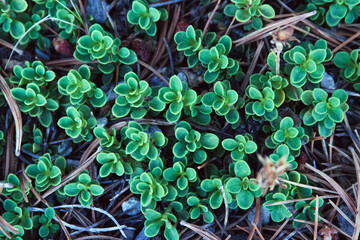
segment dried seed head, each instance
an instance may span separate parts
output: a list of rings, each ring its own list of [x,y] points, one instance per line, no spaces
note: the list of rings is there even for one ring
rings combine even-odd
[[[290,27],[288,27],[288,28],[280,30],[277,33],[277,37],[279,41],[286,41],[290,39],[293,35],[294,31],[294,28]]]
[[[182,31],[186,31],[186,30],[189,25],[189,23],[183,20],[179,21],[176,27],[176,32]]]
[[[257,182],[262,189],[263,191],[263,195],[266,194],[268,187],[271,192],[273,190],[276,184],[280,184],[278,180],[278,177],[284,173],[290,166],[290,165],[287,161],[287,157],[285,156],[282,157],[275,162],[267,156],[263,157],[261,155],[257,155],[259,160],[263,165],[263,166],[258,173],[257,178]],[[284,186],[280,186],[282,187],[286,187],[285,184]]]
[[[59,37],[57,37],[53,39],[53,44],[55,51],[65,56],[70,57],[73,55],[74,50],[71,44],[66,40]]]
[[[146,44],[144,40],[140,39],[133,39],[135,40],[131,41],[131,45],[132,45],[135,52],[139,59],[145,62],[147,62],[150,60],[151,56],[150,50],[149,49]]]

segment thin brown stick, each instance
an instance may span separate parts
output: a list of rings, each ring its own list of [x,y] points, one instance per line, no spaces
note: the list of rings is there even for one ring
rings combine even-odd
[[[22,128],[23,126],[21,113],[18,105],[16,101],[12,96],[10,92],[10,89],[7,83],[4,78],[0,74],[0,89],[3,93],[12,113],[14,119],[16,132],[16,142],[15,155],[19,157],[20,153],[21,145],[23,132]]]
[[[218,0],[217,3],[214,8],[212,12],[207,21],[203,30],[203,37],[204,37],[206,33],[209,26],[210,22],[214,15],[217,9],[218,8],[221,1],[222,0]]]
[[[148,64],[144,62],[139,59],[138,58],[137,62],[148,69],[161,79],[167,86],[169,86],[169,82],[156,70]]]
[[[353,40],[360,36],[360,31],[354,34],[354,35],[343,42],[334,49],[332,51],[333,55],[334,54],[345,46]]]

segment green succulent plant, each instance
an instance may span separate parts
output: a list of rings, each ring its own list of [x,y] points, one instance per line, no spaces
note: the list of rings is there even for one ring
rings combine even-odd
[[[93,201],[93,196],[98,196],[102,195],[104,191],[103,187],[101,187],[99,182],[95,180],[92,180],[88,173],[82,173],[78,176],[77,182],[67,184],[64,189],[64,193],[68,196],[69,196],[73,197],[78,196],[78,201],[84,206],[90,206]]]
[[[220,38],[219,42],[215,46],[210,49],[204,49],[199,52],[199,59],[202,65],[207,68],[207,69],[204,75],[204,81],[207,83],[211,83],[217,80],[221,80],[228,76],[233,76],[238,72],[239,68],[239,63],[231,58],[227,57],[232,47],[232,41],[230,37],[225,35]]]
[[[19,87],[11,89],[11,95],[19,102],[19,106],[21,111],[28,114],[32,117],[38,117],[41,124],[45,127],[49,127],[52,122],[52,116],[51,112],[53,112],[59,108],[59,104],[57,99],[51,98],[49,91],[42,91],[39,86],[34,83],[30,83],[26,85],[26,89]]]
[[[245,110],[246,114],[253,116],[254,119],[258,119],[262,117],[266,120],[269,121],[275,120],[278,116],[278,112],[275,106],[275,94],[273,90],[269,87],[266,87],[261,91],[254,87],[250,86],[251,87],[247,88],[246,94],[252,101],[248,102],[245,106]]]
[[[106,177],[110,175],[110,173],[114,173],[119,176],[121,176],[125,174],[131,175],[133,172],[131,165],[127,162],[123,160],[126,159],[126,154],[124,150],[120,150],[120,152],[118,153],[108,152],[104,152],[104,151],[98,154],[96,158],[99,163],[103,165],[101,167],[99,170],[99,174],[102,178]]]
[[[56,75],[53,71],[49,70],[47,66],[45,66],[42,62],[38,61],[34,61],[31,63],[27,61],[26,61],[23,68],[19,65],[14,66],[13,70],[14,76],[10,77],[10,82],[19,85],[19,87],[26,85],[30,83],[34,83],[38,86],[40,87],[45,85],[54,80]]]
[[[261,90],[267,87],[271,87],[273,91],[275,96],[274,99],[274,103],[277,108],[281,106],[284,102],[288,94],[285,92],[287,87],[289,86],[289,83],[287,79],[283,77],[272,72],[266,72],[266,74],[265,75],[254,73],[256,74],[251,75],[249,82],[250,82],[249,86],[246,88],[254,87],[259,90]]]
[[[297,87],[301,87],[305,85],[307,81],[313,84],[317,84],[322,80],[325,69],[322,63],[327,62],[331,60],[333,55],[331,51],[327,46],[327,42],[321,38],[320,40],[316,41],[314,46],[310,43],[306,43],[304,47],[299,45],[285,52],[283,58],[288,64],[284,70],[290,75],[290,81],[293,86]]]
[[[30,216],[30,211],[25,207],[22,208],[17,205],[16,202],[10,199],[6,199],[3,203],[3,206],[5,211],[2,215],[2,216],[9,224],[14,225],[18,225],[22,228],[27,230],[32,229],[33,225],[32,219]]]
[[[358,0],[331,1],[329,0],[311,0],[307,7],[309,10],[314,9],[312,10],[325,9],[321,11],[320,19],[323,20],[317,23],[322,24],[326,19],[326,23],[331,27],[338,25],[343,19],[346,24],[350,24],[357,20],[360,15],[360,1]],[[326,10],[326,15],[325,13]]]
[[[236,177],[229,179],[226,183],[226,189],[231,193],[236,195],[237,204],[240,208],[245,210],[250,208],[254,201],[255,197],[260,197],[262,194],[262,190],[258,184],[256,183],[256,179],[249,179],[248,177],[251,173],[251,169],[245,161],[241,160],[235,163],[234,168],[234,172]]]
[[[49,207],[45,209],[44,214],[43,213],[40,217],[39,215],[34,216],[34,225],[35,227],[39,227],[40,225],[39,232],[39,236],[43,238],[45,238],[49,236],[49,234],[55,234],[60,228],[61,227],[57,224],[52,223],[52,219],[55,218],[55,211],[53,208]]]
[[[177,50],[179,51],[183,51],[185,56],[187,57],[187,62],[189,67],[192,68],[198,63],[199,59],[198,60],[198,55],[199,51],[203,49],[202,41],[203,41],[202,31],[199,29],[195,30],[193,26],[189,25],[186,30],[187,31],[181,31],[177,32],[174,36],[174,40],[177,45]]]
[[[104,92],[99,88],[90,80],[91,76],[91,71],[87,65],[81,65],[78,70],[71,69],[67,75],[62,77],[58,81],[58,88],[59,92],[65,96],[69,96],[69,103],[75,106],[83,105],[88,99],[92,106],[97,107],[102,107],[107,102],[107,98]]]
[[[112,36],[108,33],[98,24],[93,24],[89,29],[89,35],[84,35],[78,39],[78,44],[74,53],[74,57],[78,60],[82,62],[89,62],[95,60],[99,62],[98,67],[100,71],[106,74],[112,73],[114,71],[115,67],[121,64],[130,65],[137,61],[137,57],[134,51],[130,50],[125,47],[120,47],[121,43],[120,39],[116,38],[115,41]],[[131,69],[127,66],[121,66],[120,70],[124,74]]]
[[[275,203],[280,202],[287,200],[286,195],[282,194],[284,193],[268,193],[266,196],[266,202],[264,203],[264,207],[269,211],[271,215],[271,219],[275,222],[280,222],[284,220],[286,218],[288,218],[292,216],[292,214],[289,210],[286,205],[282,204],[277,204]],[[275,204],[276,205],[269,205],[271,204]]]
[[[42,129],[37,128],[35,124],[33,125],[24,125],[23,128],[24,133],[23,135],[23,139],[24,145],[23,143],[22,148],[29,152],[39,155],[42,155],[44,143],[43,134],[41,130]]]
[[[23,202],[24,198],[23,193],[22,186],[24,186],[24,192],[27,196],[29,194],[31,187],[32,186],[30,181],[26,181],[26,184],[20,182],[19,178],[15,175],[16,174],[11,173],[7,176],[7,180],[3,182],[6,183],[8,183],[14,185],[10,188],[5,188],[3,189],[1,194],[6,196],[10,196],[12,200],[19,203]],[[27,189],[26,185],[28,186],[29,186]]]
[[[224,200],[223,193],[222,195],[221,187],[225,184],[222,179],[218,178],[213,178],[215,179],[205,179],[202,181],[200,186],[202,190],[208,193],[209,195],[209,204],[212,209],[218,209],[222,204]],[[232,202],[232,198],[231,194],[225,186],[224,189],[225,195],[227,199],[228,204]]]
[[[201,164],[207,160],[207,154],[205,150],[213,150],[218,146],[219,142],[219,138],[215,134],[209,133],[201,133],[191,128],[191,126],[188,122],[182,121],[175,126],[175,137],[179,141],[174,144],[173,149],[173,153],[176,158],[182,158],[186,157],[189,153],[193,153],[191,159],[197,164]]]
[[[121,142],[117,139],[117,135],[115,127],[111,129],[111,136],[110,134],[105,128],[101,127],[95,127],[93,132],[96,138],[100,139],[100,146],[105,150],[112,150],[119,149],[121,145]]]
[[[263,23],[261,17],[270,19],[275,16],[275,12],[273,8],[268,4],[262,4],[262,0],[230,0],[235,4],[227,4],[224,10],[225,15],[231,17],[235,17],[236,20],[240,22],[245,22],[250,20],[252,21],[250,25],[252,27],[247,29],[249,30],[252,28],[256,30],[263,27]]]
[[[313,222],[315,221],[315,213],[316,203],[316,199],[314,199],[310,201],[300,201],[295,204],[295,209],[297,210],[301,210],[301,212],[295,216],[293,223],[294,228],[297,228],[303,224],[303,223],[296,221],[297,220],[302,220],[306,221],[309,220]],[[324,201],[322,198],[318,198],[318,208],[322,207],[324,203]],[[318,214],[321,216],[321,213]],[[320,221],[319,217],[318,220],[319,221]]]
[[[114,91],[120,96],[116,99],[115,103],[112,108],[112,112],[115,117],[119,118],[124,117],[131,112],[130,116],[134,119],[139,119],[143,118],[146,114],[148,110],[147,105],[146,107],[145,99],[151,95],[152,91],[147,82],[143,80],[139,80],[138,76],[133,72],[128,72],[124,77],[124,83],[121,83],[115,87]]]
[[[144,132],[143,127],[139,123],[131,121],[126,128],[122,128],[124,129],[122,134],[124,135],[124,140],[126,137],[126,146],[125,150],[126,154],[130,154],[132,157],[138,161],[142,161],[146,159],[153,160],[157,158],[159,151],[157,147],[163,147],[167,144],[167,140],[163,133],[159,131],[155,131],[153,137],[151,137],[150,133]]]
[[[256,152],[257,148],[257,144],[253,141],[252,142],[252,137],[249,133],[245,135],[236,135],[234,140],[230,138],[222,140],[222,145],[225,150],[230,151],[231,151],[231,158],[235,161],[245,160],[247,159],[247,155]]]
[[[66,112],[67,116],[61,117],[58,122],[59,127],[64,129],[67,135],[74,139],[74,142],[80,142],[83,140],[87,141],[91,141],[93,137],[92,132],[91,134],[92,129],[96,126],[97,122],[96,118],[92,116],[90,108],[86,105],[82,105],[77,109],[73,107],[67,107]]]
[[[306,143],[309,137],[305,135],[305,133],[304,129],[300,126],[295,127],[293,119],[290,117],[285,117],[280,121],[280,125],[277,127],[279,127],[277,131],[271,134],[271,136],[267,137],[265,142],[266,146],[272,149],[274,149],[278,146],[283,143],[287,145],[291,151],[291,155],[298,156],[300,153],[300,149],[304,141]]]
[[[145,172],[140,175],[135,176],[134,178],[130,180],[130,191],[136,194],[141,194],[140,198],[141,206],[144,207],[148,207],[155,206],[156,201],[161,201],[168,193],[167,183],[165,183],[159,179],[151,173],[149,173]]]
[[[145,31],[147,35],[151,36],[155,36],[157,31],[157,28],[156,23],[160,20],[165,21],[168,17],[167,11],[163,8],[159,9],[159,10],[155,8],[149,6],[146,0],[134,0],[132,4],[132,8],[127,14],[127,19],[129,23],[135,25],[135,29],[136,31],[140,31],[141,29]]]
[[[169,104],[169,108],[167,110],[165,114],[165,118],[166,118],[168,122],[173,123],[179,120],[182,114],[182,109],[190,115],[190,109],[195,103],[197,99],[197,95],[195,91],[191,89],[189,89],[187,84],[179,79],[176,75],[175,75],[170,78],[169,87],[163,87],[159,90],[158,97],[155,97],[150,103],[150,108],[155,111],[161,111],[165,109],[165,104]]]
[[[238,97],[238,93],[234,90],[231,89],[231,86],[229,81],[226,80],[222,82],[219,81],[214,84],[214,92],[209,92],[205,94],[202,98],[202,102],[205,106],[212,107],[217,115],[226,117],[225,118],[228,123],[233,124],[239,123],[240,116],[238,110],[240,108],[244,105],[244,100]]]
[[[28,7],[28,3],[24,0],[4,0],[0,6],[0,26],[4,32],[9,33],[13,39],[19,39],[25,32],[26,31],[24,23],[18,18],[18,15],[26,11]]]
[[[339,68],[341,68],[341,69],[340,73],[343,79],[354,84],[353,86],[355,90],[360,91],[360,68],[359,53],[357,49],[352,51],[351,52],[350,54],[346,52],[337,52],[333,60],[335,65]]]
[[[173,166],[164,170],[163,175],[164,179],[169,182],[174,182],[176,179],[176,187],[183,191],[187,188],[188,188],[189,182],[195,182],[197,179],[197,174],[195,169],[191,168],[185,168],[184,164],[180,162],[176,162]]]
[[[306,126],[311,126],[318,122],[318,127],[320,136],[327,137],[331,135],[333,127],[335,126],[335,123],[339,123],[343,121],[344,115],[347,111],[349,107],[347,103],[348,96],[344,89],[338,89],[333,92],[332,96],[328,98],[328,94],[323,90],[319,88],[315,88],[314,90],[305,90],[301,96],[301,101],[308,107],[303,109],[299,116],[303,119],[303,121]]]
[[[211,106],[207,106],[203,104],[202,103],[202,97],[204,96],[199,95],[196,100],[194,104],[189,107],[191,119],[195,122],[202,125],[208,125],[211,120],[211,116],[210,115],[212,111],[212,107]],[[187,110],[185,108],[185,114],[187,114]]]
[[[64,20],[62,21],[57,22],[58,28],[62,29],[59,34],[60,38],[69,40],[71,43],[75,43],[77,39],[76,36],[77,31],[77,27],[75,26],[79,25],[79,21],[78,21],[73,13],[65,9],[58,9],[56,12],[56,17],[59,19]]]
[[[37,164],[32,164],[27,166],[26,171],[28,176],[35,179],[35,188],[41,192],[45,190],[51,186],[57,186],[61,181],[61,176],[63,171],[64,173],[66,166],[66,162],[65,158],[61,157],[57,157],[53,164],[51,159],[51,155],[49,153],[45,153],[44,155],[39,158]]]
[[[172,223],[176,223],[177,219],[175,215],[171,213],[167,212],[161,213],[151,209],[147,209],[147,210],[144,215],[145,215],[146,220],[144,224],[145,226],[145,235],[148,237],[155,237],[159,232],[161,227],[165,224],[164,235],[167,240],[177,240],[179,239],[179,235],[176,228]]]
[[[189,214],[191,219],[199,219],[200,215],[202,216],[204,221],[207,223],[211,223],[214,221],[214,217],[212,213],[205,204],[207,204],[205,202],[200,200],[197,196],[191,195],[189,194],[188,198],[187,199],[187,204],[191,207],[189,210]]]

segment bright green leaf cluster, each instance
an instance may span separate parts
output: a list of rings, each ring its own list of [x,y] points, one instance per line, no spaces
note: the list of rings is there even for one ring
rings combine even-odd
[[[61,175],[65,170],[66,166],[66,162],[65,158],[61,157],[56,158],[53,165],[50,153],[46,153],[39,158],[37,164],[32,164],[26,167],[26,174],[30,177],[35,179],[35,188],[40,192],[45,190],[51,186],[57,186],[61,181]]]
[[[119,149],[121,145],[121,142],[118,141],[117,136],[116,130],[113,127],[111,130],[111,136],[110,134],[105,128],[101,127],[95,127],[93,132],[96,138],[100,139],[100,146],[105,150],[112,150]]]
[[[120,47],[121,43],[120,39],[116,38],[115,41],[112,36],[108,33],[98,24],[93,24],[89,29],[89,35],[82,36],[78,40],[78,44],[74,53],[74,57],[78,60],[82,62],[89,62],[95,60],[99,62],[98,66],[99,70],[106,74],[112,73],[114,71],[115,67],[121,64],[131,65],[137,61],[137,57],[135,53],[131,50],[125,47]],[[123,67],[121,72],[128,72],[130,69],[127,67]]]
[[[231,89],[230,81],[226,80],[221,82],[219,81],[214,84],[214,92],[209,92],[205,94],[202,98],[202,102],[205,106],[212,107],[217,115],[225,117],[226,121],[231,124],[235,124],[240,122],[240,116],[238,110],[240,108],[244,105],[244,100],[238,96],[238,93],[234,90]]]
[[[318,83],[322,80],[325,69],[322,63],[327,62],[331,60],[333,55],[331,51],[327,46],[327,42],[321,38],[320,40],[316,41],[314,45],[307,43],[302,46],[298,45],[284,53],[284,59],[287,63],[285,71],[290,74],[290,81],[293,86],[297,87],[301,87],[305,85],[307,81],[314,84]]]
[[[205,150],[213,150],[218,146],[219,142],[219,138],[215,134],[209,133],[201,133],[191,128],[191,126],[188,122],[182,121],[175,126],[175,136],[178,141],[173,147],[173,153],[176,158],[183,159],[183,158],[188,159],[192,159],[195,164],[201,164],[207,160],[207,154]],[[191,154],[191,157],[188,155]]]
[[[143,118],[146,114],[148,110],[148,108],[145,103],[145,99],[151,95],[152,91],[147,82],[143,80],[139,80],[139,77],[133,72],[128,72],[124,77],[124,83],[121,83],[115,87],[114,91],[120,96],[116,99],[115,103],[112,108],[112,112],[115,117],[119,118],[127,116],[131,112],[130,116],[134,119],[139,119]]]
[[[330,137],[336,122],[337,123],[342,122],[345,114],[349,108],[347,103],[348,96],[344,89],[338,89],[333,92],[332,96],[328,98],[328,94],[323,90],[319,88],[315,88],[314,90],[305,90],[301,96],[301,100],[305,105],[309,107],[303,109],[300,115],[303,121],[306,126],[312,126],[317,122],[320,136]]]
[[[203,67],[206,67],[207,69],[204,75],[204,81],[207,83],[211,83],[217,80],[221,80],[226,77],[235,75],[239,69],[239,63],[235,60],[231,58],[227,57],[232,47],[232,41],[230,37],[225,35],[220,38],[219,42],[215,46],[210,49],[204,49],[199,52],[199,59]]]
[[[73,197],[78,196],[78,201],[84,206],[90,206],[93,201],[93,196],[98,196],[102,195],[104,191],[103,187],[101,187],[99,182],[95,180],[92,180],[88,173],[83,173],[78,176],[78,177],[76,182],[67,184],[64,189],[64,193],[69,196]]]
[[[234,139],[229,138],[222,141],[222,145],[225,150],[230,151],[231,151],[231,156],[234,161],[246,160],[247,159],[247,155],[256,152],[257,148],[256,142],[252,141],[252,136],[248,134],[245,135],[236,135]]]
[[[359,51],[355,48],[350,54],[346,52],[337,52],[333,60],[335,65],[339,68],[341,68],[341,69],[340,73],[343,79],[354,84],[353,86],[355,90],[360,91],[360,66]]]
[[[107,102],[107,98],[104,92],[99,88],[90,80],[91,76],[90,68],[86,65],[81,65],[78,70],[71,69],[66,76],[61,77],[58,81],[58,88],[59,92],[65,96],[69,96],[69,101],[72,105],[77,106],[84,104],[88,99],[92,105],[92,106],[97,107],[101,107]]]
[[[28,114],[32,117],[38,117],[41,124],[45,127],[49,127],[52,122],[52,116],[51,112],[53,112],[59,108],[59,104],[57,99],[54,99],[49,96],[50,92],[48,91],[42,91],[39,86],[34,83],[30,83],[26,85],[26,89],[19,87],[11,89],[11,93],[14,98],[19,102],[19,106],[21,111]]]
[[[87,141],[91,141],[93,137],[92,132],[91,134],[92,129],[96,126],[97,122],[96,118],[92,116],[90,108],[86,105],[82,105],[77,109],[73,107],[67,107],[66,112],[67,116],[61,117],[58,122],[59,127],[63,128],[68,136],[74,138],[74,142],[79,142],[83,140]]]
[[[151,209],[148,209],[145,214],[145,216],[146,220],[144,224],[145,226],[145,235],[148,237],[155,237],[159,232],[161,227],[165,224],[165,226],[164,235],[167,240],[177,240],[179,239],[179,235],[176,228],[171,222],[176,223],[177,219],[175,215],[171,213],[167,212],[161,213]]]
[[[119,176],[122,176],[124,173],[129,175],[132,174],[133,170],[130,164],[124,160],[126,157],[126,152],[122,150],[121,149],[119,153],[107,152],[102,152],[98,154],[96,158],[99,163],[103,165],[101,167],[99,170],[99,174],[102,178],[106,177],[111,174],[109,173],[114,173]]]
[[[132,8],[127,14],[127,19],[129,23],[134,25],[136,26],[135,30],[138,31],[141,29],[145,31],[147,35],[151,36],[155,36],[157,31],[157,28],[156,23],[160,20],[165,21],[168,17],[167,11],[163,8],[159,9],[159,10],[155,8],[149,6],[146,0],[134,0],[132,4]]]
[[[137,122],[133,121],[129,122],[127,127],[123,128],[122,131],[123,139],[125,139],[126,146],[125,150],[126,154],[130,154],[133,158],[139,161],[148,160],[153,160],[157,158],[159,151],[157,147],[164,147],[167,143],[167,138],[163,134],[163,133],[159,131],[155,131],[154,135],[152,136],[148,133],[144,131],[143,127]]]
[[[15,174],[11,173],[7,176],[7,180],[3,182],[6,183],[8,183],[14,185],[10,188],[5,188],[3,189],[1,194],[11,197],[11,199],[18,203],[23,202],[24,198],[22,190],[22,186],[24,186],[24,191],[26,195],[28,195],[30,191],[31,185],[30,181],[26,181],[26,185],[25,183],[21,183],[19,179]],[[25,186],[27,185],[28,187]]]
[[[174,163],[173,167],[165,169],[163,173],[163,176],[166,181],[171,182],[176,181],[176,186],[182,191],[189,188],[188,187],[189,182],[195,182],[197,179],[197,174],[195,169],[191,168],[185,168],[184,164],[180,162],[175,162],[177,163]]]
[[[22,208],[17,205],[14,201],[10,199],[7,199],[3,202],[3,206],[5,211],[2,215],[3,218],[10,224],[14,226],[18,226],[23,229],[27,230],[32,229],[33,225],[33,222],[29,212],[28,208],[24,207]]]
[[[290,117],[284,117],[280,122],[280,124],[278,130],[271,134],[271,136],[267,137],[265,142],[266,146],[272,149],[274,149],[283,143],[287,146],[288,146],[291,151],[292,155],[297,156],[300,154],[300,149],[303,143],[302,141],[307,142],[305,141],[309,138],[305,136],[305,132],[304,129],[300,126],[295,127],[293,119]]]
[[[150,103],[150,108],[155,111],[163,111],[168,103],[169,107],[165,114],[166,119],[171,123],[178,121],[180,119],[183,109],[186,116],[191,114],[190,108],[195,105],[197,98],[197,93],[193,90],[188,88],[188,86],[186,82],[181,81],[178,77],[174,75],[170,79],[169,83],[169,87],[162,87],[159,91],[158,96],[152,99]]]
[[[57,224],[52,223],[52,219],[55,218],[55,211],[53,208],[49,207],[45,209],[44,214],[43,213],[40,217],[39,215],[34,216],[34,225],[35,227],[39,227],[40,225],[39,232],[40,237],[45,238],[49,236],[49,234],[53,234],[57,232],[60,228],[61,227]]]
[[[258,119],[263,117],[265,120],[270,121],[275,120],[278,116],[278,112],[276,107],[275,106],[275,94],[271,87],[266,87],[261,90],[263,91],[261,91],[256,88],[252,86],[250,86],[250,87],[246,89],[246,95],[250,98],[248,99],[252,100],[245,105],[245,110],[246,114],[253,116],[254,119]]]
[[[19,39],[25,32],[26,31],[24,23],[17,18],[19,14],[25,12],[28,7],[28,3],[24,0],[4,0],[0,5],[0,26],[4,32],[9,33],[13,39]]]
[[[40,87],[45,85],[54,80],[56,76],[54,72],[48,69],[42,62],[38,61],[34,61],[31,63],[27,61],[26,61],[23,68],[19,65],[14,66],[13,70],[14,76],[10,77],[10,82],[19,85],[19,87],[26,85],[30,83],[33,83]]]
[[[303,224],[303,223],[296,221],[297,219],[307,221],[309,220],[313,222],[315,221],[315,213],[316,203],[316,199],[314,199],[310,201],[300,201],[295,204],[295,209],[297,210],[301,210],[301,212],[295,216],[293,223],[294,228],[297,228]],[[324,199],[320,198],[318,200],[318,208],[322,207],[324,203]],[[319,217],[317,220],[320,221]],[[318,214],[321,216],[321,213]]]
[[[247,29],[249,30],[252,28],[256,30],[263,27],[263,23],[261,17],[270,19],[275,16],[275,12],[273,8],[268,4],[262,4],[262,0],[230,0],[235,4],[228,4],[224,9],[224,13],[228,16],[235,17],[237,21],[241,22],[245,22],[250,20],[252,21],[250,25],[251,27]]]

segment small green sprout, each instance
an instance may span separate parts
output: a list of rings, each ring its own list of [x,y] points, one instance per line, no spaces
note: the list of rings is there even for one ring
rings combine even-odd
[[[26,89],[19,87],[11,89],[11,93],[14,98],[19,102],[20,110],[25,113],[29,114],[32,117],[38,117],[41,124],[45,127],[49,127],[52,122],[52,116],[51,112],[53,112],[59,108],[59,104],[57,100],[53,99],[48,95],[50,95],[49,91],[42,91],[39,86],[34,83],[30,83],[26,85]]]
[[[197,131],[192,129],[190,123],[183,121],[175,126],[175,136],[178,141],[173,148],[173,152],[175,157],[180,158],[186,157],[190,153],[192,153],[192,160],[197,164],[201,164],[207,160],[207,154],[205,150],[210,150],[214,149],[218,146],[219,142],[219,138],[215,134],[209,133],[201,133]]]
[[[316,123],[318,123],[319,132],[320,136],[328,137],[331,135],[333,127],[335,126],[335,123],[339,123],[343,121],[344,115],[347,111],[349,107],[347,103],[348,96],[344,89],[339,89],[335,90],[330,98],[328,98],[328,94],[323,90],[319,88],[315,88],[314,90],[305,90],[301,96],[301,101],[308,107],[302,110],[300,116],[306,126],[312,126]]]
[[[3,203],[3,206],[5,211],[2,215],[2,216],[9,224],[14,225],[18,225],[22,228],[27,230],[32,229],[33,225],[32,218],[30,217],[30,213],[28,209],[29,208],[24,207],[22,208],[18,206],[17,206],[16,202],[10,199],[6,199]]]
[[[300,210],[301,208],[301,212],[295,216],[293,223],[294,228],[297,228],[303,224],[304,223],[296,221],[297,219],[307,221],[308,219],[313,222],[315,221],[315,213],[316,203],[316,199],[314,199],[310,201],[298,201],[295,205],[295,209]],[[322,198],[318,198],[318,208],[322,207],[324,203],[324,201]],[[321,216],[321,213],[318,214]],[[320,221],[319,217],[318,220],[319,221]]]
[[[93,196],[98,196],[102,195],[104,191],[103,187],[101,187],[99,182],[95,180],[92,180],[88,173],[83,173],[79,175],[77,182],[67,184],[64,189],[64,193],[69,196],[73,197],[78,196],[78,201],[84,206],[90,206],[93,201]]]
[[[147,35],[151,36],[155,36],[157,31],[157,28],[156,23],[160,20],[165,21],[168,17],[167,11],[163,8],[159,9],[159,10],[155,8],[149,6],[146,0],[134,0],[132,4],[132,8],[127,14],[127,19],[129,23],[134,25],[136,26],[135,30],[138,31],[141,29],[145,31]]]
[[[173,167],[165,169],[163,173],[163,176],[166,181],[171,182],[175,181],[176,179],[176,187],[183,191],[184,190],[189,187],[188,186],[189,182],[195,182],[197,179],[197,174],[195,169],[191,168],[185,168],[184,164],[180,162],[175,162],[177,163],[174,163]]]
[[[204,81],[207,83],[211,83],[217,80],[221,80],[226,76],[233,76],[238,72],[239,68],[239,63],[231,58],[227,57],[232,47],[232,41],[230,37],[226,35],[222,36],[217,44],[209,50],[210,49],[204,49],[199,52],[199,59],[202,65],[207,68],[207,69],[204,75]]]
[[[147,209],[146,213],[145,211],[145,216],[146,220],[144,224],[145,226],[145,235],[148,237],[155,237],[159,232],[161,227],[165,224],[165,226],[164,235],[167,240],[178,240],[179,236],[178,232],[176,228],[171,222],[176,223],[177,219],[175,215],[171,213],[167,212],[161,213],[151,209]]]
[[[214,217],[212,213],[205,204],[205,202],[200,200],[197,196],[192,195],[188,194],[191,196],[188,196],[187,200],[187,204],[191,207],[189,211],[190,218],[193,219],[199,219],[200,215],[202,215],[203,219],[206,223],[211,223],[214,221]]]
[[[247,159],[247,155],[256,152],[257,148],[256,142],[252,141],[252,136],[248,134],[245,135],[236,135],[234,139],[229,138],[222,141],[222,145],[225,150],[230,151],[231,151],[231,158],[235,161],[245,160]]]
[[[335,65],[339,68],[341,68],[341,69],[340,73],[343,79],[354,84],[353,86],[355,90],[360,91],[360,70],[359,51],[355,48],[350,54],[346,52],[337,52],[333,60]]]
[[[251,26],[249,30],[252,28],[256,30],[262,28],[263,24],[261,17],[270,19],[275,16],[275,12],[273,8],[268,4],[262,4],[262,0],[230,0],[235,4],[227,4],[224,10],[225,15],[232,17],[235,17],[237,21],[241,22],[245,22],[250,20],[252,21],[250,25]]]
[[[26,167],[26,174],[30,177],[35,179],[35,187],[39,192],[43,191],[52,186],[57,186],[61,181],[61,176],[64,171],[66,166],[66,162],[65,158],[61,157],[56,158],[53,165],[51,158],[51,156],[49,153],[45,153],[44,155],[39,158],[37,164],[32,164]]]
[[[23,193],[22,186],[24,186],[24,189],[26,195],[28,195],[32,186],[30,181],[26,181],[26,184],[25,183],[21,183],[19,179],[15,174],[11,173],[7,176],[7,180],[3,182],[6,183],[8,183],[13,185],[13,187],[9,188],[5,188],[3,189],[1,194],[5,195],[6,196],[10,196],[13,201],[18,202],[18,203],[23,202],[24,198]],[[25,187],[27,185],[29,187]]]
[[[59,127],[65,129],[66,134],[72,138],[74,138],[74,142],[80,142],[83,140],[87,141],[91,141],[93,137],[91,133],[92,129],[96,126],[97,122],[96,118],[92,116],[90,108],[86,105],[82,105],[79,109],[72,107],[67,107],[66,112],[67,116],[61,117],[58,122]]]
[[[40,217],[39,215],[34,216],[34,225],[35,227],[39,227],[40,225],[39,232],[40,237],[45,238],[49,236],[49,234],[55,234],[60,228],[61,227],[57,224],[52,223],[52,219],[55,218],[55,211],[53,208],[49,207],[47,209],[46,207],[44,214],[43,213]]]
[[[26,66],[22,67],[18,65],[14,66],[13,70],[14,76],[10,77],[10,82],[19,85],[19,87],[26,85],[30,83],[34,83],[38,86],[40,87],[45,85],[54,80],[56,76],[54,72],[48,69],[42,62],[38,61],[34,61],[31,63],[27,61],[26,61],[24,65]]]
[[[275,222],[280,222],[284,220],[286,218],[288,218],[292,216],[292,214],[284,204],[271,205],[269,204],[274,204],[278,202],[282,202],[288,199],[286,197],[283,193],[268,193],[266,196],[266,201],[264,204],[265,208],[269,211],[271,215],[271,219]]]
[[[238,93],[234,90],[231,89],[231,86],[229,81],[226,80],[222,82],[219,81],[215,83],[214,88],[214,92],[209,92],[205,94],[202,98],[202,102],[205,106],[212,107],[219,116],[224,116],[227,122],[231,124],[235,124],[239,122],[240,116],[238,110],[240,108],[244,105],[243,99],[238,97]]]
[[[152,91],[147,82],[143,80],[139,80],[139,77],[133,72],[128,72],[124,77],[124,83],[121,83],[115,87],[114,91],[120,96],[116,99],[115,103],[112,108],[112,112],[115,117],[119,118],[127,116],[131,111],[131,117],[134,119],[139,119],[143,118],[146,114],[148,110],[144,101],[147,97],[151,95]]]
[[[119,149],[121,145],[121,142],[118,141],[117,136],[116,129],[114,128],[111,129],[111,135],[105,128],[101,127],[95,127],[93,132],[96,138],[100,139],[100,146],[105,150]]]
[[[252,101],[248,102],[245,107],[245,112],[249,115],[251,115],[256,119],[263,117],[266,121],[271,121],[276,119],[278,115],[278,112],[275,106],[275,94],[273,90],[269,87],[266,87],[260,91],[256,88],[251,86],[247,89],[246,94]]]
[[[87,65],[81,65],[78,70],[71,69],[66,76],[61,77],[58,82],[58,88],[59,92],[65,96],[69,96],[69,101],[72,105],[76,106],[84,104],[88,99],[92,105],[92,106],[97,107],[102,107],[107,102],[107,98],[104,92],[99,88],[90,80],[91,76],[91,71]]]
[[[133,171],[131,165],[127,162],[126,162],[122,159],[125,159],[126,155],[125,151],[121,150],[120,149],[121,153],[106,152],[102,152],[98,154],[96,158],[98,162],[102,164],[101,168],[99,170],[99,174],[102,178],[106,177],[110,175],[110,173],[114,173],[119,176],[121,176],[124,174],[128,174],[128,175],[132,174]]]

